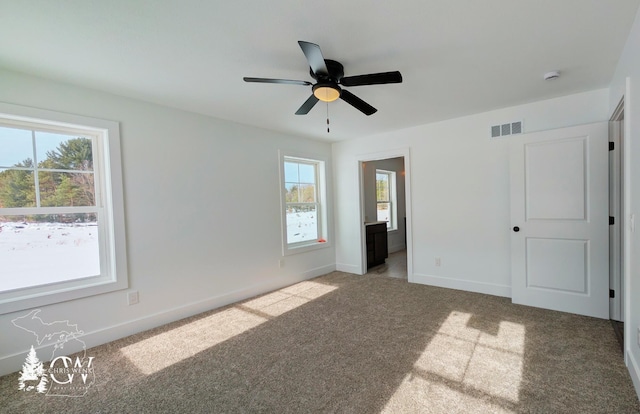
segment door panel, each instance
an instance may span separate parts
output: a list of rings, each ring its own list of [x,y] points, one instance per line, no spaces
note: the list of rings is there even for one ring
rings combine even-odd
[[[526,284],[528,288],[534,288],[577,293],[582,294],[588,294],[588,284],[587,263],[589,252],[589,240],[575,240],[528,238],[526,244],[527,267],[526,271],[527,279]]]
[[[527,220],[586,220],[585,167],[585,151],[586,137],[578,137],[557,142],[553,141],[526,144],[525,151],[526,158],[525,163],[526,173],[525,193]],[[562,203],[556,201],[562,199]]]
[[[511,197],[512,301],[516,303],[604,318],[609,316],[608,287],[608,135],[606,122],[512,137],[510,151]]]

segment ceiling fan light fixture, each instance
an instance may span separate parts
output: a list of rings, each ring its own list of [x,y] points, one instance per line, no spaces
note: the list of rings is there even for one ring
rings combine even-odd
[[[336,100],[340,97],[341,89],[337,84],[331,83],[318,83],[312,87],[314,96],[321,101],[326,102],[332,102]]]

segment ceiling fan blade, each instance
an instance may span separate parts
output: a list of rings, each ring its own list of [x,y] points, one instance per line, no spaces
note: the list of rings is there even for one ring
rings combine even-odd
[[[341,92],[340,98],[362,112],[367,116],[371,115],[377,111],[377,109],[373,107],[347,90],[343,89]]]
[[[317,74],[328,75],[328,70],[323,56],[320,47],[316,44],[308,42],[302,41],[298,41],[299,44],[306,58],[313,73]]]
[[[282,79],[257,78],[253,77],[245,77],[242,79],[246,82],[266,83],[283,84],[289,84],[296,85],[309,86],[313,83],[306,81]]]
[[[340,84],[348,87],[353,86],[372,85],[377,84],[402,83],[402,74],[398,71],[394,71],[392,72],[387,72],[344,77],[340,80]]]
[[[319,100],[312,94],[303,104],[297,111],[295,114],[298,115],[306,115],[315,105]]]

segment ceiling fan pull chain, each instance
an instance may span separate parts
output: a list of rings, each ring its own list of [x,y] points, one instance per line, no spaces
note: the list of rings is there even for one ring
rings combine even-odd
[[[330,125],[329,116],[329,106],[327,101],[327,133],[330,133],[329,123]]]

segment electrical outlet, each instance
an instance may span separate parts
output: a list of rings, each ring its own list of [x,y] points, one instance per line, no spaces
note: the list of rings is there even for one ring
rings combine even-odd
[[[441,265],[441,259],[440,257],[436,257],[435,260],[435,265],[436,267],[440,267]]]
[[[140,303],[139,302],[139,292],[137,291],[132,291],[134,292],[129,292],[127,295],[128,305],[132,305]]]
[[[278,262],[280,268],[283,268],[285,265],[285,261],[284,259],[280,259]]]

